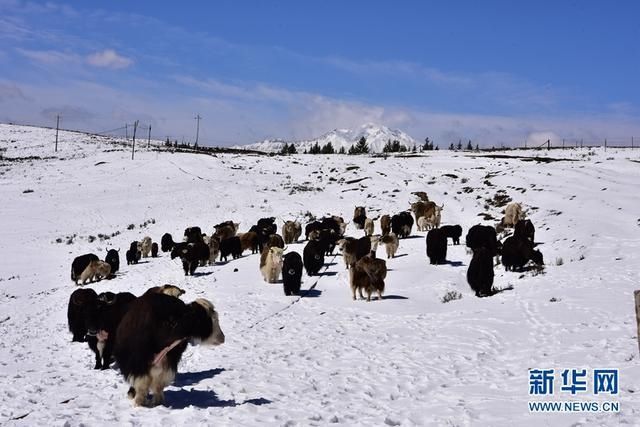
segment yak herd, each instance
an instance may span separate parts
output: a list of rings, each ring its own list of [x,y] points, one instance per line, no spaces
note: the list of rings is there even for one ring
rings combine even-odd
[[[275,217],[262,218],[246,232],[238,233],[239,224],[230,220],[215,225],[211,235],[204,234],[199,226],[185,228],[182,241],[176,243],[171,234],[165,233],[160,240],[160,246],[149,237],[132,242],[126,253],[127,265],[136,264],[143,258],[158,256],[158,249],[181,261],[185,275],[193,275],[198,267],[239,258],[246,251],[259,255],[259,269],[265,282],[274,283],[281,279],[285,295],[300,295],[303,268],[309,276],[319,275],[325,266],[325,258],[339,248],[348,271],[352,298],[371,300],[373,293],[382,300],[387,272],[386,260],[376,257],[377,246],[384,245],[387,259],[394,258],[401,240],[410,236],[414,223],[420,231],[426,231],[426,253],[431,265],[447,264],[448,239],[458,246],[463,232],[461,225],[440,225],[444,205],[439,206],[428,198],[425,192],[415,192],[419,200],[411,204],[410,209],[394,215],[381,215],[377,219],[382,234],[374,235],[374,219],[368,217],[364,206],[356,206],[352,221],[356,229],[364,231],[364,236],[358,238],[345,235],[347,224],[341,216],[327,216],[309,222],[304,228],[305,245],[301,254],[287,250],[287,245],[299,241],[304,227],[297,221],[283,221],[280,235]],[[213,304],[203,298],[186,305],[179,298],[185,291],[172,285],[150,288],[140,298],[128,292],[117,293],[105,292],[98,294],[90,288],[79,288],[71,294],[68,306],[68,324],[74,341],[86,342],[95,354],[95,369],[107,369],[114,358],[130,387],[128,395],[138,405],[155,405],[163,402],[163,390],[174,378],[178,363],[188,343],[222,344],[225,340]],[[475,225],[466,233],[466,245],[472,253],[467,272],[467,282],[478,297],[490,296],[499,291],[493,288],[495,260],[500,259],[507,271],[522,270],[529,261],[539,265],[543,264],[542,254],[534,248],[535,229],[531,221],[525,218],[520,203],[512,203],[506,206],[504,217],[497,226]],[[86,254],[74,258],[71,269],[71,279],[76,284],[84,285],[88,282],[114,277],[119,269],[119,252],[111,248],[102,262],[95,254]],[[513,228],[513,233],[501,242],[495,228]]]

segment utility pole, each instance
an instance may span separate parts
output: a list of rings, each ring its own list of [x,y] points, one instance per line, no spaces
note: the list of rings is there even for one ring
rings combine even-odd
[[[150,148],[150,143],[151,129],[151,125],[149,125],[148,136],[148,148]]]
[[[137,119],[134,123],[133,137],[132,152],[132,160],[134,160],[135,144],[136,131],[137,129],[138,121]]]
[[[197,122],[197,126],[196,135],[195,144],[198,144],[199,134],[199,123],[202,118],[198,113],[197,116],[195,118]]]
[[[56,133],[55,146],[55,152],[59,151],[58,150],[58,139],[59,127],[60,115],[57,115]]]

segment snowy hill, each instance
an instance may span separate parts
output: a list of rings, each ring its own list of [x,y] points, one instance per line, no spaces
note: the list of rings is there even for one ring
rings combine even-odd
[[[454,425],[459,426],[636,425],[640,418],[638,348],[632,290],[640,288],[639,152],[619,150],[514,151],[503,157],[442,151],[409,158],[357,156],[276,156],[139,151],[134,161],[125,142],[74,133],[61,134],[58,154],[53,152],[53,130],[0,125],[0,405],[0,425],[137,425],[303,426]],[[389,261],[384,300],[351,300],[347,272],[340,254],[326,257],[321,276],[303,276],[303,297],[285,297],[281,284],[265,284],[259,271],[259,256],[247,252],[239,259],[197,269],[195,276],[184,277],[179,260],[164,253],[128,267],[123,256],[130,243],[149,234],[157,242],[166,231],[179,241],[185,227],[199,225],[207,234],[221,221],[233,219],[244,232],[261,217],[274,216],[280,220],[335,214],[350,219],[355,205],[363,205],[372,219],[407,209],[415,191],[426,191],[431,199],[444,206],[442,223],[463,226],[462,245],[447,247],[447,265],[430,265],[425,255],[425,233],[414,230],[409,238],[401,240],[397,256]],[[94,358],[85,343],[71,343],[66,316],[68,297],[76,288],[69,279],[70,264],[75,256],[91,252],[103,258],[108,248],[121,248],[121,269],[114,279],[86,285],[98,291],[143,293],[150,286],[172,283],[185,289],[184,302],[203,297],[214,301],[227,342],[217,348],[187,347],[175,383],[165,390],[166,405],[149,409],[133,407],[126,395],[128,387],[116,368],[93,371]],[[523,203],[528,216],[536,227],[536,241],[546,260],[545,271],[508,272],[496,265],[494,287],[513,289],[488,298],[477,298],[465,280],[470,258],[464,247],[464,235],[474,223],[494,224],[501,216],[501,209],[489,203],[499,192]],[[574,395],[560,390],[562,369],[619,368],[619,395],[595,394],[591,390]],[[620,413],[529,413],[527,401],[619,401]],[[550,396],[529,396],[529,369],[555,369],[555,393]],[[305,241],[288,245],[287,250],[302,253]],[[364,233],[348,224],[347,235],[361,237]],[[442,298],[451,293],[461,297],[445,303]],[[535,155],[548,162],[531,161]]]
[[[234,147],[267,152],[279,152],[285,143],[294,144],[298,152],[302,153],[306,150],[308,151],[316,142],[321,147],[330,142],[337,153],[343,146],[346,152],[353,145],[363,137],[365,137],[371,153],[380,153],[387,142],[396,140],[406,147],[410,150],[414,144],[418,144],[412,137],[400,130],[391,129],[385,126],[370,124],[366,124],[355,130],[345,129],[336,129],[317,138],[309,140],[295,141],[288,141],[280,139],[271,139],[256,143],[242,146]]]

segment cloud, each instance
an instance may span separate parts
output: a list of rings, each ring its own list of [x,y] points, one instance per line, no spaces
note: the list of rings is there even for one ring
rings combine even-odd
[[[120,55],[112,49],[107,49],[102,51],[91,54],[87,57],[87,63],[91,65],[96,67],[116,69],[123,69],[128,67],[133,64],[133,60]]]
[[[85,122],[93,119],[95,115],[87,109],[83,107],[65,105],[61,105],[63,106],[46,108],[41,111],[41,116],[47,119],[51,120],[55,119],[57,115],[61,116],[63,120],[74,122]]]
[[[23,92],[16,84],[10,83],[7,84],[0,82],[0,103],[10,100],[17,100],[28,101],[28,99]]]
[[[394,76],[402,75],[403,77],[410,76],[417,79],[422,79],[436,84],[462,87],[467,87],[473,83],[473,78],[464,75],[460,73],[446,72],[433,67],[426,67],[407,61],[377,61],[365,60],[357,61],[341,57],[331,56],[319,60],[337,68],[357,74],[368,75],[372,73],[376,73]]]
[[[79,62],[79,56],[74,54],[52,50],[31,50],[16,48],[16,51],[27,58],[34,61],[45,64],[68,64],[72,62]]]

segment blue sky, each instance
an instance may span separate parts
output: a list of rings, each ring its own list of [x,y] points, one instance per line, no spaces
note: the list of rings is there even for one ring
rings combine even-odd
[[[471,139],[483,145],[511,145],[551,138],[617,139],[640,135],[640,2],[543,1],[531,2],[496,1],[470,2],[386,1],[278,1],[154,2],[150,1],[68,2],[31,2],[0,0],[0,120],[52,125],[54,115],[61,113],[66,127],[102,131],[136,120],[152,125],[154,136],[193,140],[196,114],[202,114],[201,139],[208,144],[229,145],[276,137],[299,139],[313,137],[335,128],[354,127],[370,121],[401,129],[420,141],[428,136],[444,145],[459,139]]]

